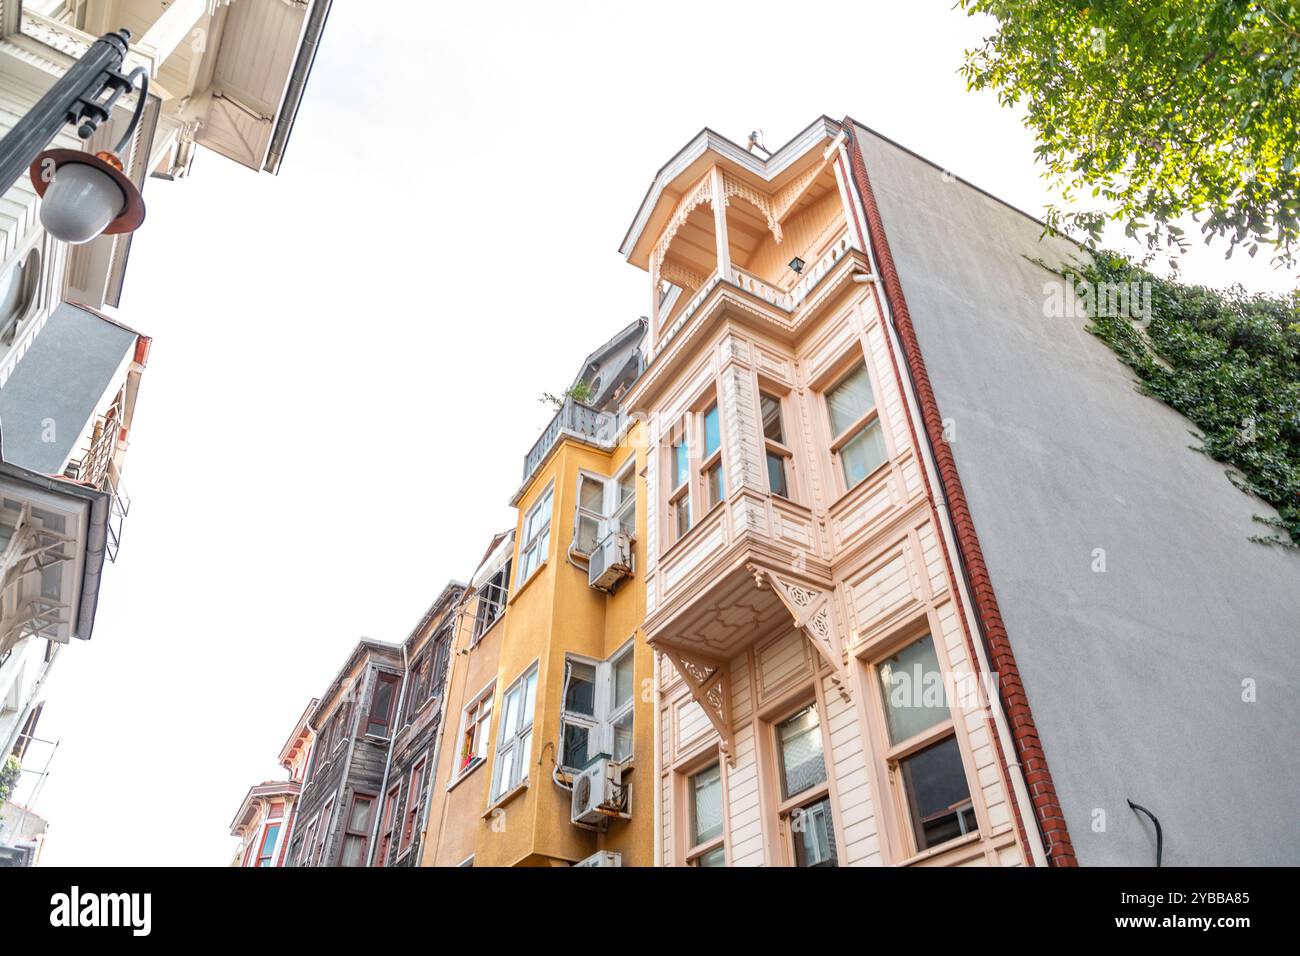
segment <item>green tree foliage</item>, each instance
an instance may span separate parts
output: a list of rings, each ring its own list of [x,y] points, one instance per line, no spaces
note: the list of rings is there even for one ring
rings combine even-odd
[[[1093,333],[1108,344],[1137,375],[1143,390],[1181,413],[1199,428],[1202,452],[1231,466],[1228,477],[1241,489],[1257,495],[1276,509],[1279,517],[1255,516],[1275,531],[1256,540],[1300,547],[1300,291],[1284,297],[1245,294],[1239,287],[1225,293],[1155,277],[1115,252],[1098,252],[1090,266],[1064,274],[1072,282],[1125,285],[1135,282],[1151,282],[1150,320],[1139,324],[1126,316],[1097,314],[1106,310],[1090,309]]]
[[[998,20],[998,31],[968,53],[962,71],[970,89],[995,89],[1003,106],[1025,105],[1025,125],[1035,132],[1046,179],[1074,209],[1048,207],[1047,224],[1061,231],[1075,230],[1094,245],[1107,219],[1123,223],[1127,234],[1146,243],[1146,262],[1164,252],[1174,263],[1187,244],[1174,220],[1191,215],[1199,224],[1205,239],[1224,237],[1230,255],[1240,245],[1253,257],[1262,244],[1274,248],[1278,264],[1294,267],[1300,231],[1300,0],[957,0],[968,15],[989,14]]]
[[[19,759],[11,753],[0,767],[0,805],[4,804],[17,785],[21,775],[21,767]]]

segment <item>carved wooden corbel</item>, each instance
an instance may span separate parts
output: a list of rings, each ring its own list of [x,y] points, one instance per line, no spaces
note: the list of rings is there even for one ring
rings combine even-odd
[[[850,684],[848,671],[844,661],[843,648],[832,618],[831,593],[786,581],[770,570],[750,564],[747,569],[754,575],[757,586],[761,588],[768,584],[791,614],[796,628],[802,632],[825,662],[833,668],[832,681],[845,700],[850,699]]]
[[[708,717],[721,740],[720,746],[729,766],[734,767],[736,759],[732,724],[731,693],[728,666],[723,662],[674,648],[662,647],[663,652],[671,661],[686,682],[693,696]]]

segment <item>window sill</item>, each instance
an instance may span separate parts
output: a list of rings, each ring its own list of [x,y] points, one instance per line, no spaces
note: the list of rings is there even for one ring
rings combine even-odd
[[[491,803],[482,815],[483,819],[490,818],[495,812],[514,800],[528,789],[529,785],[528,779],[526,778],[513,788]]]
[[[891,459],[887,459],[850,487],[845,490],[833,501],[828,509],[828,513],[836,511],[850,498],[867,484],[879,478],[888,471],[892,463]],[[842,478],[842,471],[840,477]]]
[[[982,837],[981,833],[977,830],[930,848],[898,862],[897,866],[906,866],[918,864],[952,851],[980,841]]]
[[[700,516],[699,520],[693,523],[686,532],[674,540],[660,556],[661,562],[669,557],[678,546],[691,540],[699,530],[709,524],[717,512],[726,505],[726,498],[716,503]]]
[[[503,611],[476,638],[472,637],[468,647],[471,652],[497,628],[503,620],[505,615]],[[510,598],[507,598],[507,606],[510,602]]]
[[[464,767],[446,786],[446,792],[450,792],[475,773],[476,771],[487,763],[486,758],[479,758]]]
[[[511,594],[507,601],[507,606],[513,606],[518,597],[523,594],[530,585],[540,577],[542,571],[549,565],[549,559],[543,559],[527,578],[520,584],[516,588],[513,594]]]

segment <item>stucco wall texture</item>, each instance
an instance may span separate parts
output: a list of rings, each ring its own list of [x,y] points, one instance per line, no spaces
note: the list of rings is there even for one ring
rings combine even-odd
[[[1031,260],[1055,262],[1081,253],[1068,241],[1041,240],[1039,223],[860,126],[856,131],[939,408],[953,435],[951,447],[1080,864],[1151,865],[1155,859],[1155,830],[1127,806],[1126,798],[1150,808],[1164,827],[1164,865],[1300,864],[1300,828],[1294,823],[1300,768],[1300,553],[1254,544],[1249,537],[1267,530],[1251,519],[1270,510],[1228,483],[1224,466],[1199,453],[1187,419],[1135,389],[1134,378],[1105,345],[1085,331],[1086,319],[1047,316],[1044,306],[1054,275]],[[1242,699],[1253,681],[1255,702]]]

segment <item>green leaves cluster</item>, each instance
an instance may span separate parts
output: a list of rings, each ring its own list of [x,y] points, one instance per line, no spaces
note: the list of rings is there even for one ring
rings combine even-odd
[[[543,404],[550,405],[558,410],[563,406],[566,399],[571,398],[582,404],[589,404],[596,396],[594,390],[588,382],[580,382],[557,395],[549,392],[543,392],[539,400]]]
[[[1163,251],[1174,263],[1187,242],[1174,220],[1191,215],[1199,224],[1206,240],[1217,236],[1255,256],[1261,244],[1274,248],[1277,263],[1293,267],[1300,238],[1300,0],[957,0],[968,15],[989,14],[998,20],[998,32],[968,53],[962,71],[970,89],[995,89],[1003,106],[1025,105],[1025,125],[1035,132],[1046,178],[1068,204],[1096,202],[1093,209],[1049,207],[1047,224],[1061,231],[1076,230],[1094,245],[1107,219],[1123,223],[1127,234],[1146,243],[1146,263]]]
[[[1273,528],[1275,532],[1253,540],[1300,547],[1300,290],[1285,297],[1246,294],[1239,286],[1226,293],[1158,278],[1114,252],[1099,252],[1090,266],[1064,274],[1069,281],[1099,283],[1151,282],[1150,323],[1139,324],[1124,316],[1093,315],[1090,331],[1106,342],[1140,379],[1141,389],[1183,414],[1199,428],[1203,452],[1231,466],[1228,477],[1240,488],[1258,496],[1277,509],[1279,517],[1256,516],[1256,520]]]
[[[0,767],[0,807],[6,802],[16,786],[21,776],[21,765],[19,759],[11,753]]]

